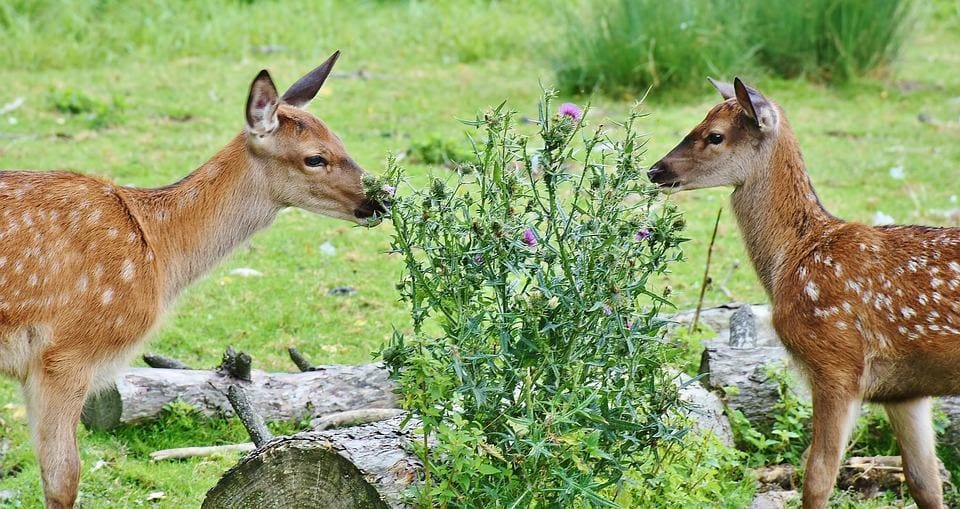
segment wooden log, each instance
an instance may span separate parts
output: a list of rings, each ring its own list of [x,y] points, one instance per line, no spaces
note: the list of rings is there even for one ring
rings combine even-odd
[[[229,470],[207,494],[202,509],[275,509],[297,507],[321,507],[331,509],[365,508],[386,509],[406,508],[402,494],[410,485],[418,480],[422,466],[420,462],[410,451],[410,441],[415,439],[412,431],[421,425],[415,419],[400,427],[406,416],[398,416],[387,420],[356,427],[322,431],[314,430],[276,438],[250,454]]]
[[[157,418],[166,406],[175,401],[181,401],[195,407],[204,415],[234,415],[226,395],[229,385],[239,384],[246,390],[254,408],[267,420],[297,420],[350,410],[369,408],[396,408],[395,384],[389,378],[386,370],[381,364],[316,366],[314,371],[299,373],[268,373],[257,370],[251,370],[251,382],[244,382],[211,370],[188,370],[145,368],[131,368],[118,376],[113,386],[88,399],[81,419],[88,428],[101,430]]]

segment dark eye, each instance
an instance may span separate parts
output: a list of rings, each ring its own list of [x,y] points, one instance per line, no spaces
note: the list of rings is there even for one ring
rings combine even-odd
[[[707,138],[708,143],[713,145],[717,145],[723,142],[724,138],[723,134],[717,133],[710,133]]]
[[[321,156],[311,156],[305,158],[304,161],[305,165],[311,167],[316,167],[325,166],[328,164],[326,159]]]

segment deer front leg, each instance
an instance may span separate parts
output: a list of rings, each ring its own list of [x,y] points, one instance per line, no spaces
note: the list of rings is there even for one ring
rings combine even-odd
[[[803,481],[803,509],[821,509],[826,507],[836,481],[843,452],[851,429],[858,414],[860,401],[855,393],[839,390],[835,387],[815,387],[813,391],[813,415],[812,438]]]
[[[29,376],[24,389],[34,445],[40,466],[45,498],[45,504],[48,509],[70,509],[74,507],[79,484],[80,463],[76,440],[76,430],[89,385],[89,379],[81,368],[75,370],[63,367],[71,363],[63,362],[51,367],[46,362]]]
[[[942,492],[935,449],[935,436],[932,424],[932,398],[920,398],[901,402],[888,403],[884,406],[900,447],[904,471],[910,492],[920,509],[938,509],[943,507]]]

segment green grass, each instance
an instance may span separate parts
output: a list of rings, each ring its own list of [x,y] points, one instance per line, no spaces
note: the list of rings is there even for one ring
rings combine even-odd
[[[543,48],[562,34],[563,18],[543,2],[513,4],[490,2],[327,2],[219,1],[208,4],[155,0],[137,9],[107,2],[73,0],[56,9],[42,2],[1,2],[0,105],[24,96],[25,105],[0,119],[0,168],[65,168],[108,176],[120,183],[153,186],[173,182],[206,161],[241,128],[248,84],[260,68],[269,68],[281,89],[339,47],[344,52],[333,78],[311,108],[343,138],[354,158],[369,170],[379,171],[388,151],[401,152],[432,135],[455,140],[466,130],[457,120],[504,100],[532,117],[540,84],[553,81],[553,65]],[[170,355],[197,366],[215,366],[227,344],[251,353],[260,369],[291,371],[284,349],[294,343],[316,363],[364,362],[392,331],[409,327],[394,288],[402,264],[388,254],[390,228],[361,229],[336,221],[291,210],[186,293],[146,350]],[[907,43],[904,54],[882,81],[856,81],[837,88],[743,75],[784,106],[799,137],[813,182],[826,206],[841,218],[869,222],[879,210],[900,222],[960,225],[960,185],[954,185],[960,162],[960,4],[941,0]],[[84,461],[81,490],[89,508],[145,506],[148,492],[165,491],[159,507],[194,507],[236,457],[153,464],[146,459],[149,450],[243,440],[237,424],[172,416],[157,425],[114,433],[80,433]],[[679,308],[694,306],[716,209],[727,204],[728,189],[675,194],[688,226],[687,258],[666,281]],[[39,474],[30,448],[17,384],[0,380],[0,437],[9,439],[13,450],[0,461],[0,472],[19,465],[23,473],[0,479],[0,489],[20,491],[22,507],[40,507]],[[654,89],[649,104],[650,162],[668,151],[718,99],[706,81],[685,103]],[[732,215],[724,213],[714,254],[714,279],[719,283],[736,262],[726,286],[737,301],[761,301],[764,297],[746,257]],[[57,101],[74,92],[91,99],[109,121],[94,126],[86,114],[59,111]],[[595,97],[590,122],[624,118],[631,101]],[[441,166],[410,165],[415,184],[451,171]],[[236,267],[253,267],[266,275],[248,280],[228,275]],[[707,305],[728,301],[716,283],[707,290]],[[332,297],[326,292],[337,285],[357,288],[353,297]],[[328,240],[338,249],[334,256],[323,255],[319,245]],[[893,166],[904,168],[904,180],[889,177]],[[39,11],[35,19],[19,14],[20,9]],[[258,50],[267,44],[281,51],[265,54]],[[565,98],[582,103],[591,98]]]

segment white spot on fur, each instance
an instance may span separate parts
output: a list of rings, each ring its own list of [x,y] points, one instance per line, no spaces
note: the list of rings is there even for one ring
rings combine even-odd
[[[903,317],[909,319],[914,316],[916,315],[916,311],[909,307],[902,307],[900,311]]]
[[[31,274],[28,279],[28,282],[29,286],[33,287],[37,286],[38,280],[38,276],[35,274]]]
[[[76,285],[78,292],[84,292],[87,290],[89,283],[89,278],[85,275],[81,275],[77,281],[77,285]]]
[[[105,305],[109,304],[113,300],[114,292],[112,288],[106,288],[102,294],[101,299],[102,304]]]
[[[819,289],[814,281],[810,281],[805,287],[805,293],[809,296],[812,301],[817,301],[819,296]]]
[[[134,263],[129,259],[124,260],[121,272],[121,278],[126,282],[130,282],[133,280],[134,272]]]
[[[928,299],[926,295],[927,294],[920,294],[918,298],[918,301],[920,305],[925,305],[928,303]]]

